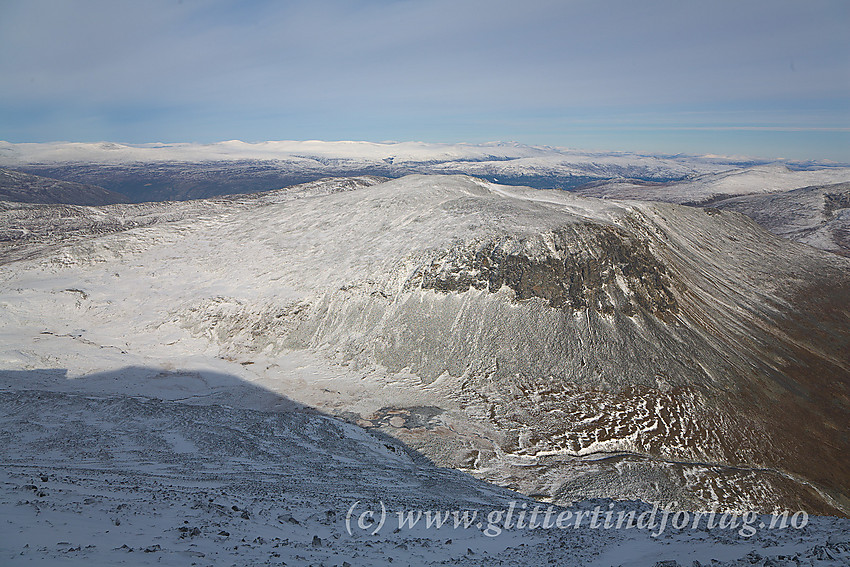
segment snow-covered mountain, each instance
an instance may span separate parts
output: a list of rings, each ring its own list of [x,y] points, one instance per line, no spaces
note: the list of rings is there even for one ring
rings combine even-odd
[[[395,178],[410,174],[468,174],[512,185],[527,185],[543,188],[571,188],[588,182],[616,178],[633,178],[654,181],[665,181],[703,174],[734,170],[765,162],[744,158],[729,158],[714,156],[658,155],[621,152],[590,152],[546,146],[529,146],[515,143],[445,144],[410,142],[356,142],[286,141],[251,143],[230,141],[211,144],[161,144],[71,143],[15,144],[0,141],[0,165],[65,180],[97,184],[126,195],[137,201],[201,198],[227,194],[263,191],[332,176],[374,175]],[[787,164],[804,170],[818,165],[807,162]]]
[[[198,201],[93,207],[5,204],[0,271],[0,367],[7,407],[3,458],[11,463],[2,507],[27,499],[26,507],[68,518],[87,505],[100,530],[115,529],[136,549],[182,550],[180,521],[206,550],[249,543],[249,554],[275,553],[269,536],[300,502],[309,510],[286,552],[307,564],[363,550],[343,538],[340,555],[317,551],[342,520],[320,521],[325,508],[341,513],[341,503],[369,499],[397,474],[397,506],[503,506],[511,494],[431,468],[426,459],[547,502],[565,505],[591,497],[663,503],[687,510],[791,510],[847,515],[849,495],[846,429],[850,380],[850,260],[775,237],[741,214],[666,204],[588,199],[564,192],[503,186],[463,176],[413,176],[385,182],[378,178],[328,180],[270,193]],[[552,559],[553,545],[615,551],[623,534],[591,531],[582,542],[520,532],[489,548],[485,537],[461,545],[462,564],[486,564],[484,550],[516,563],[529,557]],[[753,547],[748,541],[698,530],[688,533],[689,545],[706,547],[700,561],[739,559]],[[829,544],[833,556],[844,553],[825,522],[809,540],[796,532],[766,535],[791,555]],[[646,537],[634,545],[650,554],[575,559],[575,564],[638,564],[647,557],[672,558]],[[413,546],[433,563],[457,558],[458,549],[429,550],[404,535],[379,542],[380,551]],[[170,523],[159,542],[137,536],[157,532],[139,505],[159,498]],[[134,490],[140,491],[132,520],[117,504]],[[112,516],[134,527],[136,536],[101,523]],[[90,495],[102,478],[114,479],[108,495]],[[70,549],[90,541],[68,527]],[[28,514],[7,530],[43,524]],[[310,475],[332,488],[314,497]],[[240,542],[219,541],[216,530],[239,535]],[[356,479],[386,467],[374,483]],[[22,497],[30,484],[48,496]],[[297,454],[306,466],[278,465]],[[278,416],[317,411],[334,417]],[[236,505],[241,517],[215,512]],[[292,499],[281,506],[280,485]],[[257,521],[242,524],[241,511]]]
[[[311,352],[355,370],[355,391],[340,395],[347,380],[335,380],[333,396],[314,391],[299,401],[336,413],[348,412],[365,425],[384,426],[436,461],[526,492],[565,502],[586,493],[638,497],[651,501],[674,497],[688,506],[774,506],[791,502],[816,510],[834,509],[841,501],[827,495],[846,490],[833,474],[846,465],[822,446],[842,446],[838,432],[845,409],[813,403],[823,395],[832,400],[847,378],[846,322],[833,306],[848,284],[847,261],[773,238],[741,215],[658,204],[626,204],[576,197],[567,193],[503,187],[470,178],[416,176],[384,183],[347,181],[334,193],[318,182],[312,188],[216,201],[62,210],[76,228],[74,232],[39,229],[38,216],[55,215],[53,207],[8,210],[11,241],[4,278],[10,329],[24,325],[45,345],[44,329],[61,336],[82,328],[81,337],[96,344],[142,343],[134,352],[189,337],[207,338],[204,352],[251,363],[259,379],[276,383],[282,353]],[[760,502],[748,501],[752,488],[711,487],[713,466],[735,466],[726,473],[759,485]],[[774,422],[790,410],[824,426],[779,436]],[[364,376],[373,376],[383,393],[373,400],[356,395]],[[60,366],[83,373],[102,369],[86,357]],[[598,477],[626,467],[635,473],[617,473],[616,486],[592,487]],[[419,425],[411,431],[386,425],[394,414]],[[24,364],[39,368],[50,362],[39,355]],[[649,471],[658,478],[651,486],[642,483]],[[440,407],[436,417],[417,408]],[[820,468],[810,466],[816,449]]]

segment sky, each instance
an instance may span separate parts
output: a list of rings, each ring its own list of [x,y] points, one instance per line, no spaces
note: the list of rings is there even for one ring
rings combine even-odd
[[[850,160],[850,0],[640,0],[315,0],[311,1],[149,0],[0,0],[0,139],[11,142],[110,141],[127,143],[289,140],[341,140],[455,142],[508,141],[594,150],[741,155],[769,158]]]

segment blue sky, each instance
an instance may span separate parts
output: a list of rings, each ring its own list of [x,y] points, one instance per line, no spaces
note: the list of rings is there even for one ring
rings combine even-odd
[[[296,1],[0,0],[0,139],[11,141],[211,142],[232,139],[415,140],[441,142],[514,141],[589,149],[695,153],[850,161],[850,2],[761,0],[523,1],[405,0]]]

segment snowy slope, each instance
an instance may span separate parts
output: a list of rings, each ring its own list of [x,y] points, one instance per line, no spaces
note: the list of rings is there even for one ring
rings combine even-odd
[[[747,215],[772,233],[828,251],[846,255],[850,252],[850,230],[848,226],[847,186],[850,181],[850,169],[838,168],[803,171],[791,171],[784,167],[753,167],[742,171],[705,175],[675,183],[657,184],[624,180],[590,184],[576,192],[582,196],[666,202],[712,207],[724,210],[733,210]]]
[[[825,250],[850,257],[850,183],[829,184],[798,188],[790,191],[765,195],[749,195],[721,200],[712,205],[719,209],[736,211],[749,216],[772,233]]]
[[[281,565],[528,565],[532,564],[641,566],[661,560],[729,566],[739,559],[753,563],[752,549],[759,549],[764,559],[809,561],[818,566],[841,565],[850,553],[847,540],[848,520],[812,517],[803,529],[740,531],[739,527],[719,529],[606,529],[589,525],[491,531],[477,527],[427,527],[423,519],[414,527],[398,527],[398,511],[460,511],[483,516],[508,509],[529,509],[537,503],[457,472],[433,467],[392,439],[322,415],[228,375],[212,372],[154,372],[143,368],[130,368],[73,380],[56,371],[3,371],[0,395],[3,467],[0,478],[0,558],[4,565]],[[646,512],[650,508],[636,503],[589,501],[567,510],[572,513],[595,509]],[[358,527],[359,514],[368,509],[379,511],[382,502],[390,517],[376,534]],[[132,396],[103,391],[106,384],[134,384],[140,393]],[[264,410],[248,409],[263,397],[269,406]],[[210,387],[218,391],[218,397],[207,396]]]

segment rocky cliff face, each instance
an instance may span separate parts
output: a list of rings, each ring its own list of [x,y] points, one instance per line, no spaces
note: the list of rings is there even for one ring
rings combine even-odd
[[[516,301],[521,302],[535,297],[545,300],[550,307],[566,310],[591,309],[608,315],[616,309],[633,315],[639,306],[654,314],[674,312],[677,307],[671,280],[664,266],[650,252],[645,242],[617,227],[588,223],[570,226],[548,233],[520,239],[503,237],[449,249],[426,266],[418,269],[406,287],[458,293],[464,293],[473,288],[496,292],[504,286],[512,290]]]

